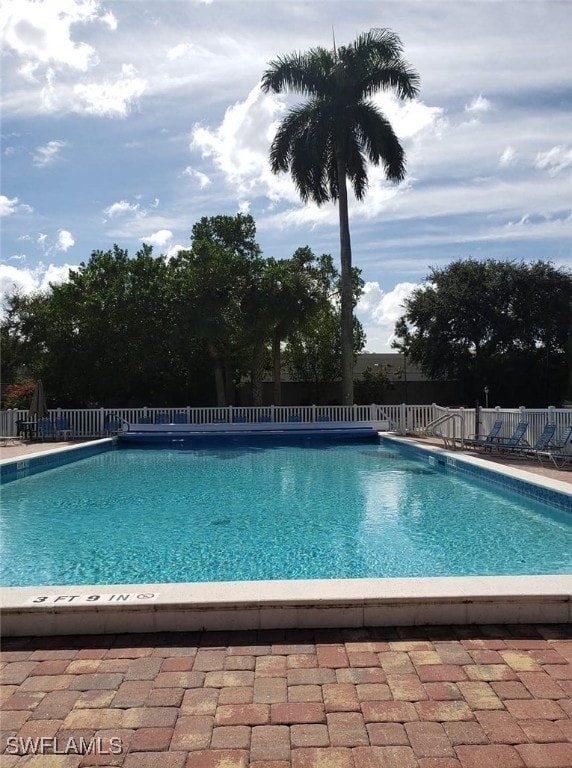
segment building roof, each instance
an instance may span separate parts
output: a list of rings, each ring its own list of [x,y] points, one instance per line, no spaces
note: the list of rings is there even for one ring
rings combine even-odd
[[[382,366],[390,380],[404,380],[405,378],[409,381],[424,381],[428,380],[426,375],[422,373],[420,369],[410,361],[404,358],[404,355],[399,353],[362,353],[358,355],[354,368],[354,377],[359,378],[368,367],[374,368]]]

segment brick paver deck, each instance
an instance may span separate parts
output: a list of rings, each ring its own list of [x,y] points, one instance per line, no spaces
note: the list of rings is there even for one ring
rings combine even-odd
[[[2,767],[87,768],[112,765],[133,768],[463,768],[571,768],[572,762],[572,629],[568,626],[442,627],[279,631],[4,639],[0,656]],[[17,748],[26,755],[10,754]]]

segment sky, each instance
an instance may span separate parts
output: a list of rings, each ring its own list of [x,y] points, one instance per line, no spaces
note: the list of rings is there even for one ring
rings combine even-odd
[[[287,258],[299,247],[309,245],[316,254],[331,253],[339,266],[339,232],[336,206],[302,205],[288,174],[272,175],[267,154],[280,120],[300,97],[261,93],[260,80],[269,62],[278,56],[319,46],[346,45],[371,28],[389,28],[401,38],[406,60],[421,76],[418,99],[403,103],[387,92],[373,98],[392,124],[407,154],[407,177],[398,185],[387,182],[379,168],[370,168],[368,193],[360,203],[350,195],[350,224],[354,265],[361,268],[366,287],[356,310],[367,334],[366,351],[389,352],[395,322],[403,312],[403,300],[428,277],[431,267],[444,267],[455,259],[547,260],[562,268],[572,268],[572,0],[303,0],[45,0],[3,0],[0,10],[1,82],[0,290],[30,292],[62,280],[95,250],[108,250],[116,243],[134,255],[144,242],[168,257],[189,244],[193,224],[206,215],[249,213],[256,219],[257,239],[265,257]]]

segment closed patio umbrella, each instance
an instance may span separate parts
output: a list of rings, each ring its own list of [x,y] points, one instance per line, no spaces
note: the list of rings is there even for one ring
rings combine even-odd
[[[39,420],[49,415],[48,412],[44,389],[42,381],[38,380],[33,393],[28,415],[30,421]]]

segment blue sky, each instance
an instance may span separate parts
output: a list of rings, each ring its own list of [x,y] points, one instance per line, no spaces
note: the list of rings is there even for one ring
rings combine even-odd
[[[370,351],[386,351],[404,298],[425,278],[431,266],[444,266],[455,258],[547,259],[562,267],[572,268],[572,66],[571,61],[572,3],[547,0],[446,0],[296,1],[250,0],[46,0],[4,0],[0,12],[2,35],[2,145],[0,289],[29,291],[66,278],[68,268],[88,259],[93,249],[110,249],[115,242],[134,254],[144,241],[153,245],[156,253],[170,254],[188,244],[192,226],[202,216],[248,212],[256,219],[258,239],[265,256],[288,257],[301,245],[339,257],[337,210],[332,206],[301,205],[288,175],[271,175],[267,153],[278,122],[296,98],[261,94],[258,84],[268,62],[278,55],[319,45],[345,44],[372,27],[389,27],[402,38],[406,60],[421,74],[421,89],[417,101],[401,104],[388,94],[376,98],[405,146],[409,174],[401,185],[388,184],[378,169],[372,168],[365,202],[349,201],[354,263],[361,268],[367,287],[358,307]]]

